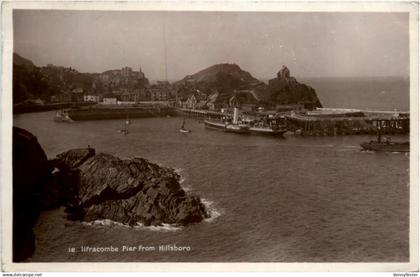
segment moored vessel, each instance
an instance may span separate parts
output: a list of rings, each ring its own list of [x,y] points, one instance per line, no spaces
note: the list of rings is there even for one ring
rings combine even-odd
[[[270,135],[283,135],[286,131],[287,133],[287,129],[283,128],[277,128],[261,126],[252,126],[254,127],[249,127],[249,131],[253,134]]]
[[[225,131],[228,132],[236,133],[245,134],[249,133],[249,127],[247,125],[243,124],[227,124],[225,128]]]
[[[57,111],[55,116],[54,117],[54,121],[59,122],[71,122],[73,121],[70,117],[67,111],[61,110],[59,111]]]
[[[408,141],[406,142],[401,142],[379,141],[381,142],[375,141],[369,141],[371,142],[367,142],[361,143],[361,148],[362,146],[363,150],[374,151],[395,152],[409,152],[410,149],[410,145]]]
[[[222,122],[218,122],[209,120],[204,120],[204,123],[205,127],[209,128],[218,129],[224,131],[226,128],[226,124]]]

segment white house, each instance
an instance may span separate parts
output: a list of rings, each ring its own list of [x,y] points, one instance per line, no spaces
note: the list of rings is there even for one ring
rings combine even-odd
[[[99,95],[84,95],[83,99],[85,103],[86,102],[93,102],[97,103],[100,102],[100,98]]]
[[[117,104],[117,98],[113,97],[115,98],[103,98],[103,104]]]

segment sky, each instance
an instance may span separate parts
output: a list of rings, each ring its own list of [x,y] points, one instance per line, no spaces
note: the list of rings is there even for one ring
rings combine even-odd
[[[289,68],[293,76],[303,78],[312,77],[409,76],[409,21],[408,13],[355,13],[333,12],[316,13],[300,12],[189,12],[113,11],[24,10],[15,10],[13,17],[14,39],[14,51],[22,56],[31,60],[38,66],[49,64],[71,67],[81,72],[101,72],[111,69],[117,69],[128,66],[138,71],[140,67],[150,80],[178,80],[214,64],[223,63],[235,63],[255,77],[265,79],[273,78],[283,64]]]

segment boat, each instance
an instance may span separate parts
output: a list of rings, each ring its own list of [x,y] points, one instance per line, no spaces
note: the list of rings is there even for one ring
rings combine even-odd
[[[226,127],[226,124],[222,122],[213,121],[209,120],[204,120],[204,123],[205,127],[213,129],[218,129],[224,131],[225,131]]]
[[[239,113],[237,108],[235,108],[234,111],[233,119],[225,118],[221,121],[204,120],[205,127],[221,130],[225,132],[244,134],[249,132],[249,126],[246,125],[239,122],[238,119]]]
[[[253,127],[249,127],[249,131],[253,134],[270,135],[278,135],[280,136],[287,132],[287,129],[283,128],[276,128],[265,126],[251,126]]]
[[[410,148],[410,145],[408,141],[406,142],[392,142],[388,140],[386,141],[373,141],[373,140],[369,142],[365,142],[360,144],[363,149],[363,150],[374,151],[395,152],[409,152]]]
[[[234,133],[245,134],[249,133],[249,126],[244,124],[240,124],[226,123],[215,121],[208,120],[204,120],[204,123],[205,127],[212,129],[216,129],[221,131]]]
[[[185,128],[185,117],[183,121],[183,122],[179,131],[182,133],[189,133],[192,131],[190,130]]]
[[[59,122],[73,122],[73,121],[70,117],[67,111],[61,110],[59,112],[58,110],[54,118],[54,121]]]
[[[376,141],[372,140],[369,142],[365,142],[360,144],[364,151],[365,150],[372,151],[393,152],[409,152],[410,148],[410,144],[409,141],[399,142],[395,142],[391,141],[391,138],[388,138],[382,139],[382,127],[380,124],[377,129],[377,139]]]
[[[235,107],[234,112],[233,118],[231,121],[230,119],[223,122],[217,121],[208,120],[204,120],[204,123],[207,128],[218,129],[223,131],[228,132],[243,134],[251,134],[274,135],[283,135],[288,129],[284,126],[280,126],[271,121],[264,125],[255,125],[249,122],[247,123],[239,119],[238,115],[238,111]]]
[[[124,123],[124,128],[118,131],[120,133],[124,135],[127,135],[128,134],[128,130],[127,125],[129,124],[127,119]]]
[[[243,134],[245,134],[249,133],[249,126],[245,124],[227,124],[225,128],[225,131],[228,132]]]

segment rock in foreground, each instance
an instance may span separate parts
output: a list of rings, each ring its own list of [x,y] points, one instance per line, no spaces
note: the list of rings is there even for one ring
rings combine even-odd
[[[108,219],[130,225],[134,225],[138,222],[148,225],[159,225],[164,223],[182,225],[199,222],[208,216],[204,206],[198,196],[187,195],[179,183],[179,175],[172,169],[164,168],[140,158],[122,160],[114,156],[102,153],[96,154],[93,149],[75,149],[63,153],[57,156],[53,163],[59,170],[55,177],[72,175],[61,180],[72,180],[66,185],[72,188],[72,191],[76,191],[74,198],[69,197],[65,199],[72,199],[67,202],[69,218],[90,221],[102,219]]]
[[[23,261],[32,255],[35,249],[35,239],[32,228],[36,221],[42,208],[40,201],[44,185],[50,181],[51,177],[51,169],[46,155],[38,142],[36,137],[24,129],[13,127],[13,262],[19,262]]]

